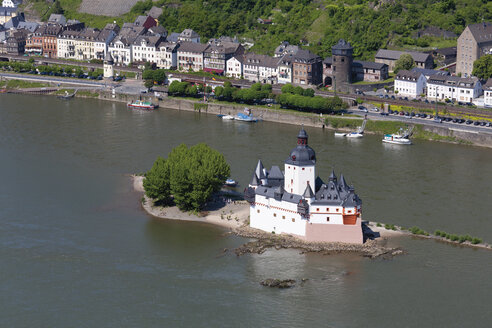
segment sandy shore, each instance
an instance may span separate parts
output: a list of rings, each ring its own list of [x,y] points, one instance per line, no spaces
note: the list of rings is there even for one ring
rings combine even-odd
[[[198,216],[194,214],[183,212],[175,206],[170,207],[154,206],[153,201],[144,195],[144,201],[142,202],[142,206],[146,212],[153,216],[160,218],[188,221],[193,221],[213,224],[232,229],[238,228],[247,224],[249,217],[249,204],[245,201],[231,201],[230,203],[222,201],[210,202]],[[143,176],[133,176],[133,188],[139,192],[144,192],[143,185]]]

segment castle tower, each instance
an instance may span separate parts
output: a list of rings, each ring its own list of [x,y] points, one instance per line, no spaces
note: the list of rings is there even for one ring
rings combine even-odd
[[[307,185],[311,186],[311,188],[314,188],[315,180],[315,170],[316,156],[314,150],[308,146],[308,136],[305,130],[302,128],[299,133],[297,139],[297,146],[291,152],[288,159],[285,162],[285,167],[284,190],[290,193],[301,195],[305,192]]]
[[[345,89],[344,85],[351,83],[352,68],[353,58],[353,49],[351,45],[343,39],[340,39],[338,43],[332,47],[332,67],[333,85],[336,86],[336,91]]]
[[[114,62],[113,57],[112,57],[110,52],[108,50],[107,52],[104,61],[103,67],[104,71],[104,75],[103,73],[104,78],[108,79],[113,77],[114,75]]]

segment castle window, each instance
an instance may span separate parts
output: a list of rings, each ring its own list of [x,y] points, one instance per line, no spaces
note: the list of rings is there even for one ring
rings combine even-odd
[[[330,220],[329,216],[328,218],[327,216],[326,221],[329,222]]]
[[[295,222],[295,218],[292,218],[292,222]]]
[[[319,212],[320,209],[318,208],[315,210]]]
[[[260,210],[258,208],[257,213],[260,213]]]
[[[282,216],[282,219],[285,219],[285,216]]]
[[[302,168],[302,170],[305,170],[305,168]]]
[[[326,211],[329,212],[329,208],[326,208]]]
[[[337,207],[336,212],[339,212],[339,209]]]
[[[277,216],[275,212],[273,215],[275,218]]]

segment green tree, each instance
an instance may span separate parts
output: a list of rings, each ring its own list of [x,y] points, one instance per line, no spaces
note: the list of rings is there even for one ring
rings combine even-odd
[[[152,167],[145,175],[143,182],[144,189],[147,196],[154,200],[155,203],[164,204],[169,204],[171,200],[169,176],[169,167],[166,162],[166,160],[159,156],[154,163]]]
[[[148,80],[150,79],[146,80],[145,79],[144,86],[148,89],[152,88],[152,87],[154,84],[153,80]]]
[[[310,88],[306,88],[308,89],[304,89],[303,94],[305,96],[310,97],[314,97],[315,92],[314,89]]]
[[[485,55],[476,60],[473,64],[473,68],[472,75],[473,75],[483,80],[487,80],[487,79],[492,77],[492,55]]]
[[[290,94],[294,93],[294,86],[293,88],[292,84],[285,84],[285,85],[281,87],[281,92],[284,93],[292,93]]]
[[[401,70],[409,70],[415,66],[414,60],[410,54],[402,54],[398,60],[396,61],[394,71],[396,73]]]

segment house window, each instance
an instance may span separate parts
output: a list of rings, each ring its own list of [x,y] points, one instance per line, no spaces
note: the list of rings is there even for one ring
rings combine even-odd
[[[329,216],[328,218],[327,216],[326,221],[329,222],[330,220]]]

